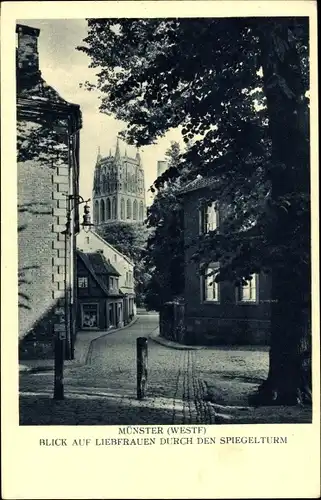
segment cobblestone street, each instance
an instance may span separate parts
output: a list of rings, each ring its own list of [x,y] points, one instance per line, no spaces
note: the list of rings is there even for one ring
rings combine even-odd
[[[148,424],[183,424],[214,423],[214,415],[210,405],[204,401],[204,386],[198,375],[196,359],[199,351],[171,349],[150,339],[148,345],[148,385],[145,400],[138,401],[136,397],[136,338],[140,336],[148,337],[158,326],[158,315],[140,316],[135,324],[122,330],[107,334],[91,342],[86,359],[86,364],[72,363],[66,366],[64,375],[65,389],[65,401],[52,401],[53,383],[53,370],[41,371],[33,373],[22,373],[20,381],[20,424],[32,425],[41,424],[87,425]]]

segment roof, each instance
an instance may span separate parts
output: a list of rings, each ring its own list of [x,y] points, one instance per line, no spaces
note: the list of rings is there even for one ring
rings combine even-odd
[[[179,194],[184,194],[188,192],[206,188],[211,187],[217,183],[217,178],[213,176],[211,177],[205,177],[199,176],[195,179],[187,183],[179,190]]]
[[[86,254],[96,274],[104,274],[109,275],[120,276],[120,274],[114,267],[105,257],[102,253],[98,252],[94,252],[92,253],[88,253]]]
[[[107,276],[121,276],[116,270],[105,258],[102,253],[98,252],[86,253],[77,250],[77,254],[84,264],[94,279],[106,295],[124,295],[120,290],[118,294],[111,293],[103,279]]]

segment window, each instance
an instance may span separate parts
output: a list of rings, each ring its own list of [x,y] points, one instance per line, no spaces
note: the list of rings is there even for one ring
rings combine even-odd
[[[131,219],[131,202],[128,198],[127,203],[127,219]]]
[[[112,217],[113,219],[117,219],[117,202],[115,196],[112,200]]]
[[[215,278],[218,272],[218,266],[211,265],[206,268],[204,276],[202,276],[203,292],[203,301],[214,302],[219,302],[219,283],[215,282]]]
[[[256,274],[252,276],[252,279],[248,280],[247,281],[246,285],[241,286],[237,287],[237,297],[239,302],[257,302],[258,276]]]
[[[211,204],[201,209],[200,226],[201,224],[201,233],[207,233],[216,229],[217,229],[218,225],[218,217],[217,202],[212,202]]]
[[[104,222],[105,220],[105,204],[104,200],[100,200],[102,201],[99,203],[101,203],[100,207],[101,211],[100,218],[101,222]]]
[[[137,220],[138,212],[137,200],[134,200],[133,205],[133,220]]]
[[[123,198],[121,200],[121,220],[125,220],[125,202]]]
[[[105,175],[103,175],[102,178],[103,192],[106,193],[107,191],[107,180]]]
[[[107,220],[111,219],[111,202],[109,198],[108,198],[106,202],[106,218]]]
[[[110,277],[110,288],[113,289],[114,287],[114,278],[112,277]]]
[[[99,222],[99,203],[96,199],[94,207],[94,221],[97,225]]]
[[[78,288],[88,288],[88,277],[78,277]]]
[[[143,201],[140,201],[139,214],[139,220],[142,221],[144,220],[144,206]]]

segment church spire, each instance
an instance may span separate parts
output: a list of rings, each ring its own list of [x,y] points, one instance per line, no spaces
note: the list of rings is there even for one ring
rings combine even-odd
[[[97,158],[96,162],[97,164],[99,163],[101,159],[100,146],[98,146],[97,154]]]
[[[115,159],[118,160],[120,159],[120,155],[119,142],[119,136],[117,136],[116,148],[115,155]]]
[[[136,155],[136,159],[139,165],[141,165],[141,158],[138,147],[137,149]]]

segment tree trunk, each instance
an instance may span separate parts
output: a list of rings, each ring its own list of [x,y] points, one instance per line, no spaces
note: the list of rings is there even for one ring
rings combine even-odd
[[[272,141],[272,167],[269,173],[269,179],[271,183],[271,198],[276,211],[269,243],[280,252],[272,264],[271,338],[268,377],[252,400],[254,404],[291,404],[311,402],[311,382],[310,295],[311,291],[310,268],[310,225],[309,192],[310,175],[309,164],[309,131],[308,108],[304,95],[298,52],[293,39],[289,37],[289,25],[283,21],[267,21],[259,33],[262,61],[264,86],[267,100],[270,133]],[[284,199],[291,199],[291,204],[285,210],[282,204]],[[302,212],[302,196],[309,201]]]
[[[291,405],[299,403],[312,403],[311,380],[311,343],[310,320],[310,305],[305,291],[308,279],[304,282],[293,272],[288,272],[284,269],[273,274],[272,295],[273,299],[271,321],[271,338],[269,358],[269,372],[267,380],[262,384],[252,401],[255,404],[280,404]],[[309,274],[307,269],[307,278]]]

